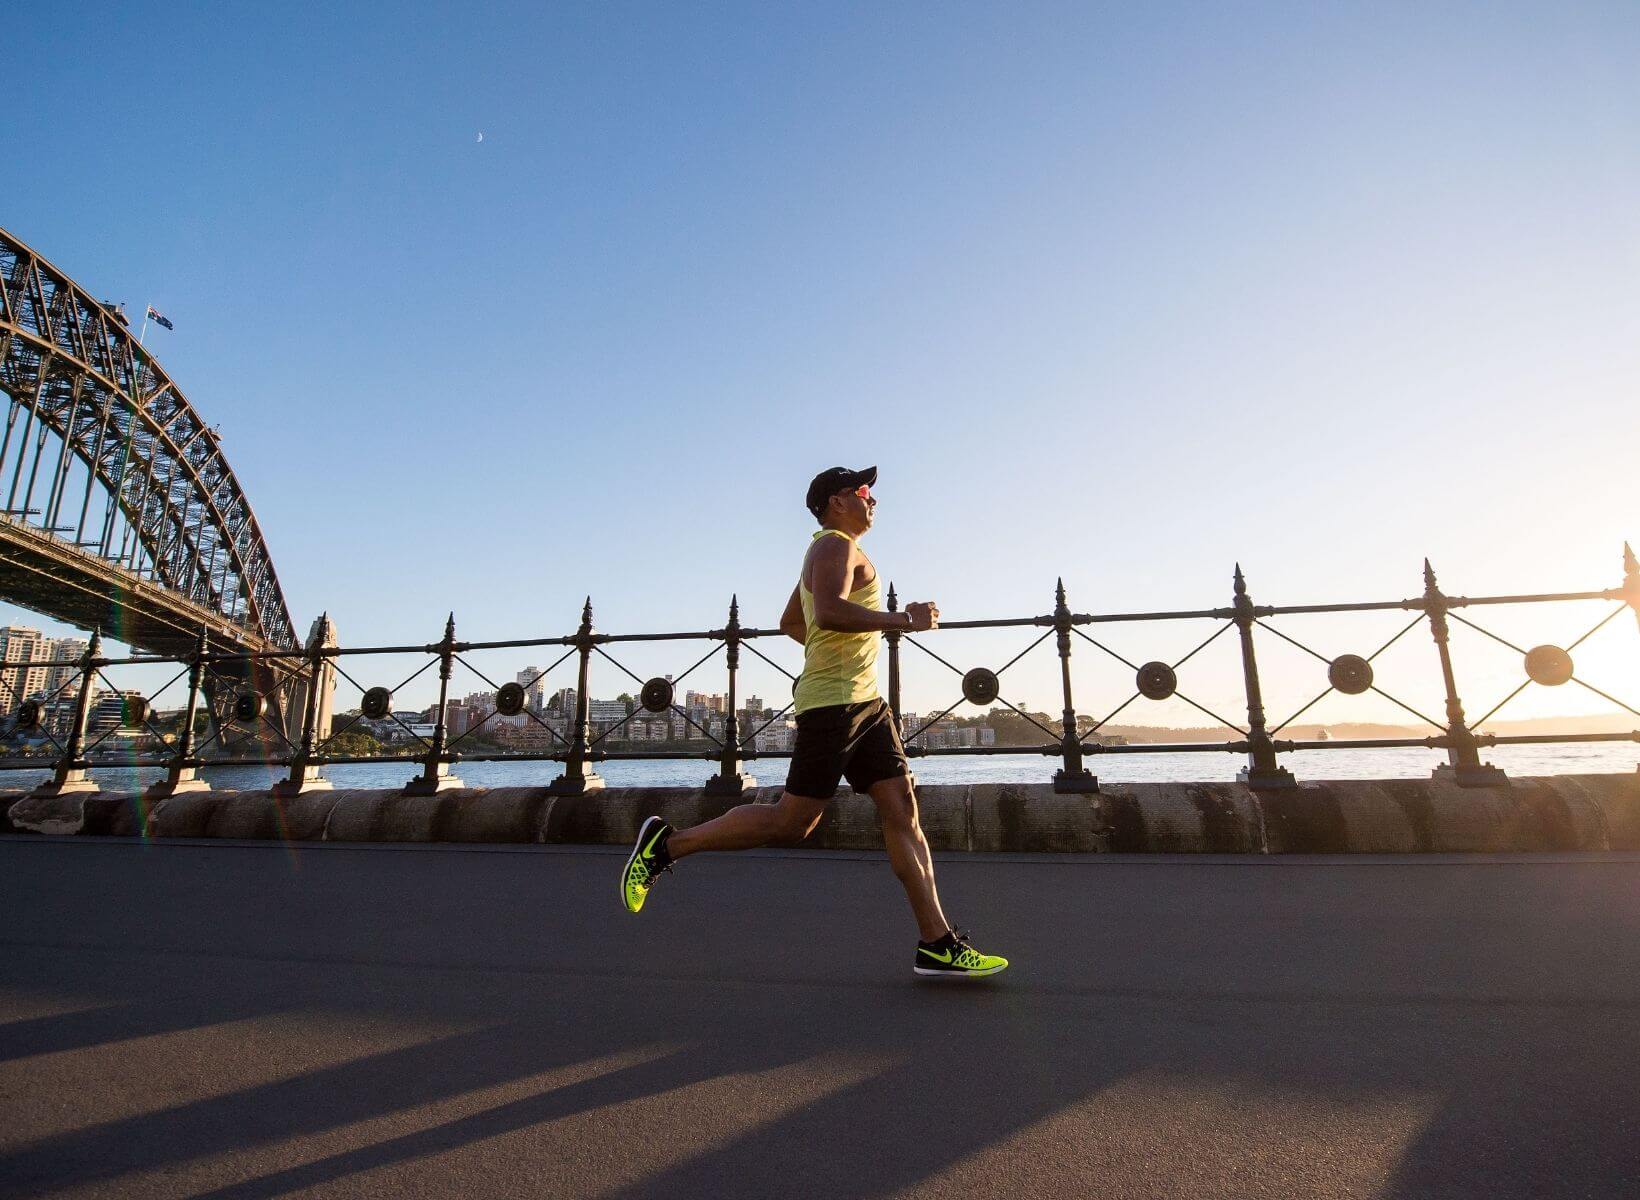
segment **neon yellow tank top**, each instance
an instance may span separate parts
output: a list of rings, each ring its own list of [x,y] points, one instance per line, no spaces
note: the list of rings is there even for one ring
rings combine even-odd
[[[827,706],[861,703],[878,697],[877,659],[880,634],[876,632],[854,633],[822,630],[815,623],[813,595],[800,578],[799,593],[806,630],[804,668],[794,689],[794,713]],[[880,582],[875,575],[870,582],[852,591],[847,598],[852,602],[874,610],[880,610]],[[832,534],[848,538],[841,530],[822,529],[810,541]]]

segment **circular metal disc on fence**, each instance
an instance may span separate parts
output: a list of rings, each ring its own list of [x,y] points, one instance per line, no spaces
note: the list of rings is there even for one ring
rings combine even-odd
[[[387,688],[378,686],[369,689],[362,695],[361,712],[366,719],[377,720],[385,719],[391,712],[392,693]]]
[[[22,702],[18,708],[15,717],[15,723],[18,728],[26,730],[32,730],[38,728],[41,722],[42,706],[39,701],[30,699]]]
[[[121,719],[124,726],[129,728],[141,726],[146,720],[149,710],[148,702],[144,698],[136,696],[121,697]]]
[[[501,686],[496,695],[496,707],[499,714],[505,716],[516,716],[524,710],[526,698],[525,688],[516,682],[510,682]]]
[[[1371,665],[1364,657],[1346,653],[1336,658],[1329,664],[1328,673],[1329,682],[1336,691],[1348,695],[1362,694],[1372,687],[1374,675]]]
[[[235,698],[233,710],[235,720],[243,724],[253,725],[259,721],[266,711],[267,702],[265,697],[253,691],[243,691]]]
[[[962,691],[966,700],[976,705],[986,705],[995,701],[999,695],[1000,685],[996,673],[987,668],[979,667],[969,671],[963,676]]]
[[[1525,654],[1525,670],[1532,680],[1544,686],[1560,686],[1572,678],[1574,670],[1572,658],[1567,651],[1552,645],[1539,645]]]
[[[668,712],[673,702],[674,690],[672,682],[664,678],[655,677],[644,683],[640,692],[640,703],[645,710],[654,713]]]
[[[1169,664],[1159,661],[1151,661],[1141,665],[1136,674],[1136,689],[1146,698],[1157,701],[1164,700],[1170,697],[1176,692],[1177,684],[1176,672]]]

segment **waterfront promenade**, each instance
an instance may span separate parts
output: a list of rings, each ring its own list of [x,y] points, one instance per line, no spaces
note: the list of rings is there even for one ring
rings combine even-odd
[[[640,918],[619,909],[614,882],[621,851],[602,847],[388,847],[3,838],[0,847],[5,951],[0,983],[0,1189],[6,1196],[726,1196],[1474,1196],[1623,1196],[1639,1188],[1640,855],[1209,858],[945,855],[939,863],[947,907],[1016,965],[988,986],[914,984],[903,899],[879,855],[774,851],[693,860],[663,882]]]

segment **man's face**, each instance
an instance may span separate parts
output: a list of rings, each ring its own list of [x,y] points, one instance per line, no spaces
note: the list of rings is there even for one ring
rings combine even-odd
[[[862,484],[856,488],[834,494],[831,501],[837,506],[842,519],[850,527],[862,530],[870,528],[873,520],[873,513],[876,502],[875,498],[871,495],[869,486]]]

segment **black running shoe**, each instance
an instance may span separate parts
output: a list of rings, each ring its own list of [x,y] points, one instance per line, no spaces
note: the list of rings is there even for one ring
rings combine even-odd
[[[649,816],[641,827],[635,845],[622,874],[621,883],[622,901],[629,912],[636,913],[641,910],[657,876],[662,870],[671,871],[670,862],[663,849],[666,837],[673,831],[672,827],[657,816]]]

